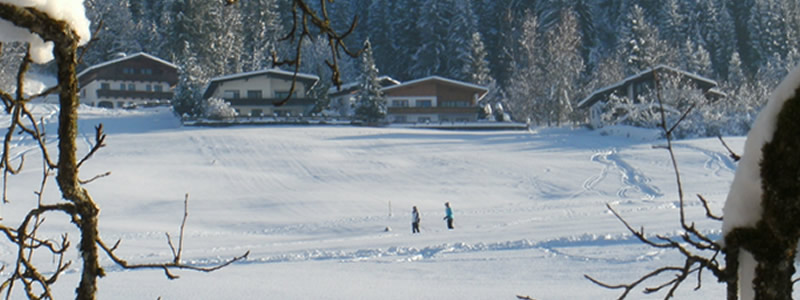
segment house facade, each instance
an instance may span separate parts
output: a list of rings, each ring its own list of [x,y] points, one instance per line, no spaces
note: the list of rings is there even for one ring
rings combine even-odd
[[[489,92],[486,87],[436,76],[432,76],[382,88],[387,105],[387,122],[392,123],[429,123],[452,122],[476,122],[480,108],[478,102]]]
[[[578,109],[589,109],[589,121],[590,125],[596,128],[602,126],[602,117],[605,108],[605,104],[611,95],[619,97],[626,97],[629,99],[636,99],[650,92],[656,85],[656,78],[674,78],[679,80],[684,84],[700,90],[709,101],[715,101],[725,97],[726,95],[717,89],[717,82],[699,75],[687,72],[664,65],[657,66],[624,79],[608,86],[595,91],[585,98],[578,102]]]
[[[178,81],[177,66],[169,62],[146,53],[136,53],[89,67],[78,74],[80,103],[87,105],[110,108],[126,108],[139,106],[169,104],[173,96],[173,91]]]
[[[360,86],[361,82],[360,81],[343,84],[339,87],[333,86],[328,90],[328,94],[330,101],[329,105],[333,111],[332,111],[335,115],[344,117],[347,116],[351,116],[353,108],[357,99],[357,97],[360,92]],[[379,76],[378,79],[381,87],[384,88],[400,84],[400,82],[388,76]]]
[[[307,94],[320,78],[309,74],[297,73],[289,72],[277,69],[266,69],[257,71],[241,73],[212,78],[203,94],[204,99],[215,97],[224,99],[242,116],[260,117],[265,116],[306,116],[310,114],[317,102]],[[290,95],[293,78],[296,78],[294,92]],[[287,98],[289,96],[289,100],[281,106],[275,106]]]

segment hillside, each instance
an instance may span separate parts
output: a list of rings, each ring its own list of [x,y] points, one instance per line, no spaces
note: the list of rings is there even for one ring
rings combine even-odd
[[[100,221],[103,238],[110,243],[122,239],[118,254],[133,262],[168,261],[172,256],[163,233],[176,236],[181,221],[184,193],[190,193],[185,260],[199,264],[213,263],[251,250],[250,259],[214,273],[178,272],[182,279],[167,281],[162,271],[122,271],[104,258],[108,276],[100,280],[99,299],[286,299],[309,298],[342,299],[513,299],[518,293],[540,299],[615,299],[619,292],[602,289],[582,278],[585,273],[613,283],[629,282],[655,267],[681,261],[674,254],[640,246],[604,207],[610,202],[636,226],[645,226],[648,233],[674,235],[679,229],[675,179],[665,150],[652,148],[664,142],[646,137],[652,133],[623,128],[604,132],[581,129],[551,129],[487,132],[421,130],[334,126],[238,126],[222,128],[183,128],[167,108],[125,111],[81,107],[82,131],[88,149],[96,123],[104,123],[109,144],[83,167],[83,179],[111,170],[112,175],[86,185],[102,209]],[[716,138],[680,141],[676,146],[691,219],[713,235],[721,225],[704,220],[693,195],[701,192],[719,213],[736,167]],[[40,156],[26,155],[26,171],[8,181],[12,202],[1,207],[3,222],[14,225],[23,209],[35,202],[31,192],[40,186]],[[707,277],[703,289],[692,293],[693,281],[680,290],[678,298],[720,298],[725,290]],[[71,298],[79,274],[70,271],[57,287],[60,298]],[[44,117],[48,133],[55,133],[54,106],[37,105],[35,111]],[[55,237],[66,227],[61,216],[51,215],[42,231]],[[410,234],[410,210],[415,204],[422,213],[422,234]],[[444,202],[453,204],[456,230],[447,231],[443,222]],[[15,143],[17,153],[29,152],[34,146],[26,139]],[[0,249],[3,264],[8,265],[13,249],[4,243]],[[739,152],[743,138],[732,137],[725,140]],[[59,200],[51,181],[48,202]]]

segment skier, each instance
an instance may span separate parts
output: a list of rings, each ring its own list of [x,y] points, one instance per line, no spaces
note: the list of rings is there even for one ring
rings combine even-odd
[[[419,226],[420,220],[420,216],[418,210],[416,206],[413,206],[412,211],[412,234],[421,232],[420,231]]]
[[[447,202],[445,203],[446,211],[445,209],[446,216],[442,219],[444,220],[448,221],[447,222],[448,229],[454,229],[453,224],[453,215],[451,207],[449,202]]]

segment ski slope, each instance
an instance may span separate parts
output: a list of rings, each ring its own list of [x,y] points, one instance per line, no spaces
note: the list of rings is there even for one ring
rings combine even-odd
[[[534,129],[530,131],[447,131],[339,126],[237,126],[217,128],[183,127],[167,108],[125,111],[80,107],[82,155],[92,146],[95,125],[103,122],[109,144],[82,167],[82,179],[109,171],[113,173],[86,186],[100,207],[101,236],[109,243],[122,240],[117,254],[131,262],[166,262],[173,258],[164,233],[177,237],[182,216],[184,194],[189,195],[184,261],[200,265],[213,264],[250,251],[249,259],[213,273],[175,271],[182,279],[168,281],[161,270],[122,270],[105,257],[102,261],[109,275],[99,281],[99,299],[436,299],[516,299],[515,295],[528,295],[536,299],[614,299],[622,292],[601,288],[584,279],[584,273],[610,283],[627,283],[658,267],[683,262],[675,253],[645,247],[635,240],[604,206],[612,204],[634,227],[644,226],[648,234],[676,235],[680,232],[676,180],[668,154],[652,131],[623,128],[595,131],[583,129]],[[718,237],[720,223],[706,220],[696,194],[705,196],[716,213],[720,212],[736,166],[717,139],[679,140],[675,146],[687,201],[688,218],[705,232]],[[9,179],[10,203],[0,207],[4,225],[16,224],[21,216],[36,201],[33,193],[41,182],[41,159],[32,140],[16,139],[13,150],[17,158],[25,154],[26,171]],[[707,275],[699,292],[691,279],[678,291],[677,299],[723,298],[725,288]],[[78,254],[68,253],[75,266],[55,285],[59,298],[73,298],[78,279]],[[56,238],[66,229],[75,243],[78,235],[64,217],[50,214],[41,235]],[[54,105],[37,105],[34,111],[44,119],[50,141],[55,141],[57,116]],[[411,235],[410,207],[417,206],[422,216],[421,234]],[[456,230],[448,231],[443,220],[445,202],[452,203]],[[14,248],[1,244],[0,263],[12,264]],[[59,201],[54,180],[48,183],[47,203]],[[634,291],[630,299],[662,299],[664,294],[646,295]],[[731,136],[726,142],[740,152],[744,139]],[[53,263],[50,256],[40,258],[45,267]]]

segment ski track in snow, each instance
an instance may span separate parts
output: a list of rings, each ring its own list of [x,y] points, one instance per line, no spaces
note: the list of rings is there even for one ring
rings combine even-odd
[[[708,157],[708,159],[705,164],[705,169],[712,171],[713,174],[718,177],[722,177],[722,172],[728,172],[732,174],[736,172],[737,164],[727,153],[717,152],[694,146],[676,143],[672,147],[687,149],[697,151],[702,153]]]
[[[238,263],[249,264],[262,264],[291,263],[307,261],[333,261],[345,263],[358,262],[391,263],[406,263],[429,260],[442,259],[448,259],[452,255],[475,253],[503,251],[520,251],[539,250],[551,256],[558,257],[572,261],[594,261],[611,264],[624,264],[643,261],[657,260],[662,251],[654,251],[650,248],[640,251],[634,251],[628,255],[580,254],[579,248],[603,248],[617,246],[631,246],[642,245],[638,238],[630,235],[605,235],[585,234],[580,236],[566,237],[541,241],[534,241],[525,239],[509,241],[486,243],[480,242],[471,244],[462,242],[437,244],[423,247],[390,246],[385,248],[347,249],[310,249],[274,255],[264,255],[260,256],[252,254],[245,260]],[[219,256],[196,258],[185,261],[185,263],[200,267],[213,266],[224,262],[231,257]],[[103,267],[108,271],[123,271],[123,269],[115,265],[110,264]],[[679,240],[678,233],[660,236]],[[719,238],[719,232],[707,232],[713,238]]]
[[[623,185],[617,192],[617,197],[625,199],[631,198],[630,191],[634,190],[643,193],[647,200],[651,200],[664,195],[658,187],[650,185],[651,179],[643,174],[644,173],[625,162],[619,155],[616,149],[600,152],[592,156],[591,160],[605,166],[600,175],[587,179],[584,184],[584,188],[591,189],[604,178],[607,177],[608,169],[615,169],[620,173]]]

